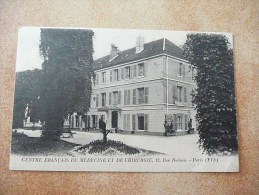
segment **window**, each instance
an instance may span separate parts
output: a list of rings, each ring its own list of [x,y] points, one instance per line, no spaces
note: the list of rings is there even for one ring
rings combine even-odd
[[[124,90],[124,105],[130,105],[130,90]]]
[[[138,104],[142,104],[146,103],[147,105],[148,101],[148,89],[147,87],[143,88],[145,87],[141,88],[136,89],[138,90],[138,95],[137,93],[138,97],[137,101],[138,99]],[[133,102],[134,100],[135,98],[133,93],[133,95]],[[134,94],[134,91],[133,92]]]
[[[125,79],[127,79],[131,78],[131,73],[130,66],[126,66],[128,67],[125,67],[125,71],[126,71],[125,75]]]
[[[144,102],[144,88],[138,88],[138,102],[139,104],[143,104]]]
[[[177,86],[177,87],[178,101],[181,102],[182,102],[182,87],[181,86]]]
[[[133,65],[133,77],[137,77],[137,65]]]
[[[123,129],[126,130],[130,130],[130,114],[124,114],[123,117]]]
[[[102,106],[106,106],[106,93],[101,93],[102,102]]]
[[[144,63],[140,63],[142,64],[138,64],[138,76],[144,76]]]
[[[182,76],[183,64],[181,63],[179,64],[178,75],[181,76]]]
[[[114,105],[118,105],[118,91],[114,91],[113,94],[113,103]]]
[[[132,130],[136,130],[136,115],[134,113],[132,116]]]
[[[177,116],[177,126],[178,124],[177,129],[182,129],[182,116]]]
[[[102,72],[102,83],[106,83],[106,72]]]
[[[109,105],[111,105],[112,101],[112,94],[113,93],[109,92]]]
[[[148,130],[148,114],[137,114],[137,126],[138,130]]]
[[[114,79],[112,80],[117,81],[119,80],[119,78],[118,69],[115,69],[114,72]]]
[[[96,74],[95,77],[95,84],[98,85],[99,78],[99,74]]]
[[[181,76],[185,77],[185,64],[180,63],[178,67],[178,76],[180,76],[183,77]]]
[[[96,107],[99,107],[99,96],[100,95],[96,94]]]
[[[187,103],[187,88],[184,87],[184,103]]]
[[[113,80],[113,71],[111,69],[110,74],[110,82],[114,81]]]
[[[136,98],[137,100],[136,95],[136,89],[133,89],[133,105],[136,105],[137,103]]]

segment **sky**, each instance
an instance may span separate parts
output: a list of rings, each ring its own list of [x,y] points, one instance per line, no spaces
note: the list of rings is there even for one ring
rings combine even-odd
[[[176,31],[154,30],[120,29],[109,29],[95,28],[91,28],[94,32],[93,42],[94,48],[94,52],[93,56],[94,60],[99,58],[110,54],[111,44],[116,45],[120,51],[134,47],[135,47],[137,37],[141,36],[144,37],[144,41],[145,43],[156,40],[162,38],[166,38],[175,44],[179,46],[183,45],[186,40],[186,35],[191,32],[183,31]],[[16,72],[18,72],[26,70],[41,69],[41,65],[43,60],[39,53],[40,35],[40,27],[23,27],[19,29],[19,33],[17,51]],[[233,46],[232,33],[220,33],[226,35],[230,42]]]

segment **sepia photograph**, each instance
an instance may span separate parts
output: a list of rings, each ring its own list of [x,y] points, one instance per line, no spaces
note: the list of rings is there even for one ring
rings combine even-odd
[[[233,49],[233,38],[232,33],[153,30],[131,29],[75,28],[21,27],[19,31],[17,50],[16,70],[10,162],[10,170],[47,171],[88,171],[111,172],[239,172],[236,108]]]

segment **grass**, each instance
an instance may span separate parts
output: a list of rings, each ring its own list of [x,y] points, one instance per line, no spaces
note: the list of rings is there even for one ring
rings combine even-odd
[[[78,144],[75,144],[60,140],[61,141],[43,141],[41,138],[37,137],[29,137],[19,132],[20,136],[16,133],[15,132],[12,136],[11,151],[12,154],[23,155],[33,156],[34,155],[42,155],[46,156],[50,155],[61,156],[66,156],[68,152],[72,150]]]

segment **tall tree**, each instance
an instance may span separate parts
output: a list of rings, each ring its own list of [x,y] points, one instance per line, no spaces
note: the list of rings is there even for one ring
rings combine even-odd
[[[33,122],[37,122],[39,119],[38,112],[39,114],[38,105],[38,100],[40,93],[40,84],[41,70],[36,69],[34,70],[29,70],[21,72],[16,73],[15,89],[14,102],[13,123],[13,128],[22,128],[23,126],[23,122],[25,115],[25,110],[28,105],[28,107],[30,112],[28,113],[31,118],[32,123]]]
[[[89,30],[56,29],[41,29],[41,35],[40,52],[44,59],[42,66],[42,83],[40,99],[41,118],[44,123],[42,134],[42,137],[46,139],[59,139],[61,132],[62,132],[64,120],[71,114],[75,112],[82,114],[87,112],[90,106],[91,86],[91,77],[93,73],[92,69],[93,57],[92,59],[93,49],[93,44],[92,39],[93,35],[93,31]]]
[[[233,53],[226,36],[211,34],[187,34],[187,40],[184,45],[184,51],[189,62],[195,66],[197,70],[197,74],[195,77],[197,84],[197,89],[193,99],[196,106],[197,113],[196,117],[198,121],[199,145],[208,153],[215,153],[225,151],[237,151],[236,111],[235,100],[234,76],[233,59]]]

